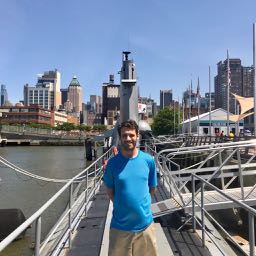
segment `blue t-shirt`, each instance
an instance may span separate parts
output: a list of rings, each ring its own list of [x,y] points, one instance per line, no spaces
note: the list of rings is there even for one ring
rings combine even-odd
[[[137,232],[143,230],[152,223],[153,220],[151,208],[151,198],[149,188],[157,186],[157,177],[154,159],[149,155],[141,151],[138,151],[138,155],[133,158],[126,158],[119,151],[119,154],[109,160],[104,175],[104,181],[107,187],[114,190],[113,211],[111,226],[113,228],[126,231]]]

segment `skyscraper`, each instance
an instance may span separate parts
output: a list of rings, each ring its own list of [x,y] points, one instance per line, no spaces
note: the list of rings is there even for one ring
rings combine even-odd
[[[243,67],[242,73],[243,89],[243,96],[246,97],[254,97],[254,71],[253,67]],[[254,130],[254,115],[250,115],[244,119],[244,125],[245,129],[248,129],[252,131]],[[253,110],[249,111],[252,112],[253,112]]]
[[[56,70],[54,71],[50,71],[44,72],[44,74],[38,76],[38,80],[36,86],[29,86],[28,84],[24,85],[24,104],[29,106],[29,105],[33,104],[38,105],[43,108],[52,109],[59,109],[61,102],[60,81],[60,72]]]
[[[217,74],[215,77],[215,107],[218,108],[222,108],[226,110],[227,110],[227,75],[228,71],[227,60],[223,61],[225,62],[220,61],[217,65]],[[236,103],[232,93],[234,93],[241,96],[243,95],[243,81],[242,76],[243,72],[243,68],[241,64],[241,60],[239,59],[229,59],[230,67],[230,78],[231,82],[230,89],[230,98],[229,105],[231,114],[236,112]]]
[[[190,108],[191,106],[191,110],[192,109],[197,107],[197,94],[191,90],[191,92],[188,88],[187,90],[183,92],[183,97],[184,107],[186,108]]]
[[[96,113],[102,113],[102,97],[100,96],[94,95],[90,95],[90,102],[91,110],[95,112]]]
[[[53,85],[53,90],[54,104],[54,108],[58,110],[61,104],[61,94],[60,90],[61,84],[61,77],[60,72],[56,69],[53,71],[47,71],[40,77],[39,75],[38,80],[37,87],[43,87],[49,83],[52,83]]]
[[[102,123],[105,124],[110,125],[114,125],[115,121],[115,117],[116,117],[120,110],[120,85],[118,84],[114,84],[114,76],[110,74],[110,78],[108,83],[103,83],[102,88]]]
[[[253,85],[254,80],[254,76],[253,67],[243,67],[242,70],[242,74],[243,90],[243,94],[241,94],[245,97],[252,97],[254,96],[254,92],[253,88],[254,84]]]
[[[209,111],[210,105],[210,94],[208,91],[206,94],[205,92],[205,97],[204,97],[206,100],[206,107]],[[215,109],[215,93],[213,92],[211,92],[211,109]]]
[[[71,81],[68,88],[68,99],[72,104],[73,108],[73,112],[77,112],[77,113],[82,111],[82,87],[81,87],[79,82],[76,76],[74,76]]]
[[[163,109],[165,107],[169,107],[171,105],[172,101],[172,90],[160,90],[160,109]]]
[[[67,102],[68,98],[68,88],[62,88],[61,90],[60,88],[61,94],[61,103],[63,107],[64,105],[64,103]]]
[[[2,84],[1,87],[1,106],[5,105],[5,104],[8,100],[8,95],[7,91],[6,86]]]

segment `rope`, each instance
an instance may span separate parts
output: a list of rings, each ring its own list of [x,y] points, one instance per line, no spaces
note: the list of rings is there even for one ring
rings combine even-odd
[[[38,179],[36,180],[41,180],[47,182],[64,183],[68,182],[71,179],[54,179],[41,176],[34,174],[19,167],[10,162],[6,159],[0,156],[0,163],[1,163],[13,170],[17,173],[20,173],[31,178]],[[27,178],[26,182],[28,180]]]
[[[33,178],[33,179],[40,180],[46,182],[62,183],[66,183],[71,180],[69,179],[55,179],[41,176],[34,174],[19,167],[10,162],[6,159],[0,156],[0,163],[1,163],[5,166],[15,171],[17,176],[24,181],[27,181]],[[87,176],[89,177],[93,175],[93,170],[92,172],[79,177],[73,182],[78,183],[82,183]],[[30,177],[29,178],[25,180],[18,176],[18,173],[20,173],[28,177]],[[97,171],[102,170],[103,166],[99,167],[98,166]],[[44,186],[42,185],[38,183],[40,186]],[[87,171],[89,172],[89,168]],[[97,164],[96,162],[95,164]]]

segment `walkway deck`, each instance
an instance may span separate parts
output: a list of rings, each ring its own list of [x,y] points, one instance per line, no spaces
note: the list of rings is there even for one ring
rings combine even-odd
[[[105,222],[107,214],[108,209],[109,201],[105,192],[104,186],[101,187],[95,198],[94,202],[92,204],[91,208],[89,209],[87,217],[81,221],[76,231],[75,232],[71,250],[65,255],[73,256],[98,256],[100,253],[102,241],[103,234],[105,226]]]

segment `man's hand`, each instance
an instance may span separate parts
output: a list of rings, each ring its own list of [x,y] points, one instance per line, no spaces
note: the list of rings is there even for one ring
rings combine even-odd
[[[149,191],[151,195],[151,197],[155,194],[156,190],[156,187],[151,187]]]
[[[114,195],[114,190],[109,188],[107,188],[107,191],[106,191],[109,198],[113,203]]]

